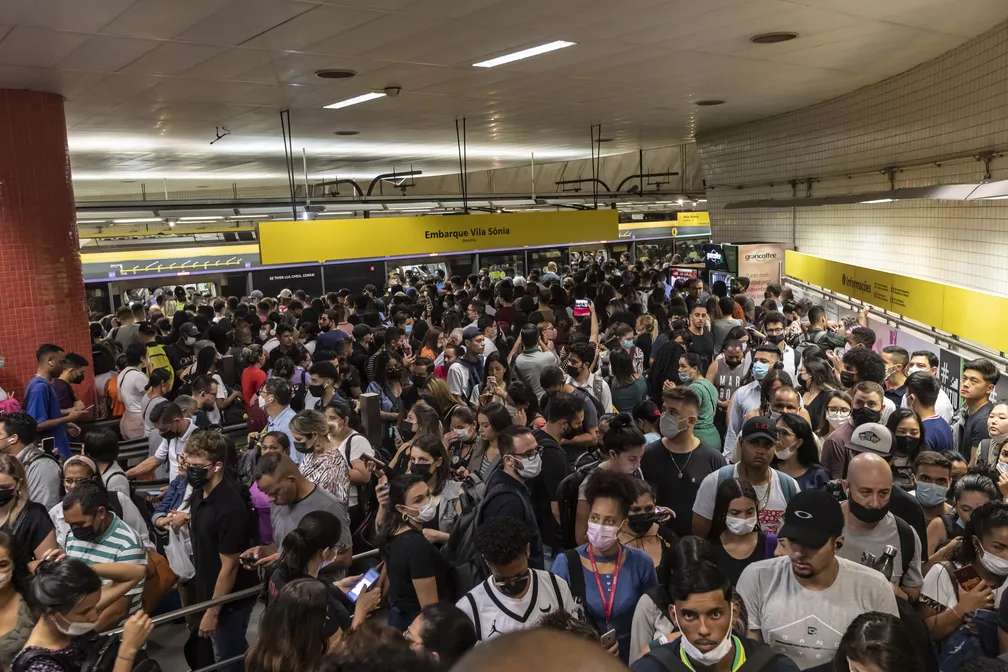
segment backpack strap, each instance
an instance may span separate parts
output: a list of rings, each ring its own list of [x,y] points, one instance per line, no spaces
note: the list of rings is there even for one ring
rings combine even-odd
[[[673,642],[656,647],[650,650],[646,657],[650,657],[660,664],[663,668],[669,672],[675,672],[688,671],[692,668],[687,667],[682,661],[679,653],[679,649]]]
[[[912,563],[913,557],[916,552],[916,546],[915,542],[916,534],[910,525],[897,516],[894,516],[897,528],[901,551],[902,574],[905,576]]]
[[[953,571],[951,570],[950,563],[946,561],[944,561],[938,564],[943,568],[951,583],[955,591],[955,595],[958,602],[959,596],[959,584],[954,575]]]
[[[562,610],[564,607],[560,591],[557,577],[550,571],[548,571],[549,576],[552,584],[558,607]]]
[[[597,374],[593,374],[593,382],[592,389],[593,387],[594,397],[601,403],[603,396],[603,389],[602,384],[603,382],[601,376]],[[606,409],[603,407],[604,412],[609,412],[610,409]]]
[[[770,665],[775,661],[787,657],[783,654],[775,651],[770,647],[765,645],[756,647],[751,651],[746,651],[746,660],[744,664],[740,666],[736,672],[758,672],[769,669],[776,669]]]
[[[785,502],[791,501],[789,500],[798,493],[793,479],[779,471],[776,472],[782,492]]]
[[[14,660],[11,668],[13,672],[26,672],[31,668],[31,664],[36,660],[54,663],[65,672],[73,672],[74,667],[65,658],[54,651],[44,649],[32,646],[31,650],[23,650]]]
[[[563,552],[568,564],[569,586],[573,597],[582,609],[586,609],[586,589],[580,555],[576,549],[571,549]]]
[[[469,604],[473,614],[473,622],[477,641],[482,641],[482,631],[480,613],[476,602],[470,591],[466,594],[466,598]]]

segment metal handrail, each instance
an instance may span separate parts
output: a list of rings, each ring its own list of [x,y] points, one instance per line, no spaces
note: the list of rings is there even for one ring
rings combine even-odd
[[[156,617],[152,619],[154,627],[173,621],[181,617],[200,612],[212,607],[257,596],[261,592],[262,584],[257,585],[231,594],[188,606]],[[361,559],[378,555],[380,549],[373,549],[353,556],[351,562]],[[108,633],[113,636],[122,634],[124,628],[120,627]]]
[[[205,667],[192,671],[193,672],[209,672],[244,660],[246,654],[240,654],[240,655],[217,662]]]

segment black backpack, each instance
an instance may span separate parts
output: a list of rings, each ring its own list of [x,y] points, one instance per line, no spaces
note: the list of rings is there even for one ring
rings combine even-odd
[[[290,403],[290,407],[297,412],[302,412],[305,408],[305,401],[308,390],[308,373],[302,370],[302,377],[301,382],[292,385],[292,394]]]
[[[558,542],[561,549],[569,549],[574,548],[578,545],[574,537],[579,492],[581,484],[587,477],[602,461],[597,460],[578,467],[560,482],[557,489],[557,498],[559,513]]]
[[[737,672],[759,672],[766,669],[773,669],[775,662],[787,656],[765,646],[758,646],[751,651],[746,651],[746,662],[738,668]],[[645,657],[650,657],[661,665],[667,672],[692,672],[692,668],[683,663],[680,656],[678,648],[674,642],[653,648]]]
[[[55,663],[64,672],[111,672],[114,668],[119,650],[120,636],[94,635],[86,647],[87,655],[82,664],[78,665],[72,656],[56,651],[34,647],[22,650],[15,658],[11,670],[15,672],[28,672],[33,661],[37,660]],[[162,667],[141,649],[137,652],[132,668],[133,672],[161,672]]]

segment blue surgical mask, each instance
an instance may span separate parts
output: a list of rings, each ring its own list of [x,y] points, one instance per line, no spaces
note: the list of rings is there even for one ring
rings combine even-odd
[[[915,495],[919,503],[924,507],[934,507],[944,503],[948,488],[931,483],[921,482],[917,482],[915,489]]]
[[[404,326],[404,330],[406,334],[411,334],[411,333],[413,329],[413,325],[411,324],[407,324]]]
[[[624,339],[623,341],[623,345],[625,349],[629,350],[633,348],[634,347],[634,343],[633,339]]]
[[[689,373],[685,372],[679,372],[679,378],[681,382],[688,383],[691,379]]]
[[[959,527],[965,529],[966,523],[961,517],[957,517],[956,524]]]
[[[753,363],[752,368],[752,372],[755,379],[759,381],[763,380],[769,372],[769,365],[763,362],[757,362],[759,361]]]

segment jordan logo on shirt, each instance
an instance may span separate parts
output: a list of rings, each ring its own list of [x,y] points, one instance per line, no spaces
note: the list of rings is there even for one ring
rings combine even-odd
[[[496,624],[496,618],[493,622],[490,630],[487,637],[492,637],[495,633],[498,634],[503,634],[497,629]]]

